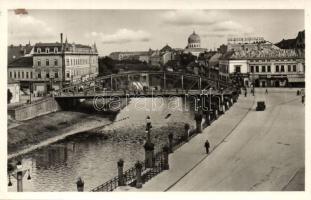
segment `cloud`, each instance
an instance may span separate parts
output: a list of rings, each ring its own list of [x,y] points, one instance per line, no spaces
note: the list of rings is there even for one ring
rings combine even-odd
[[[106,34],[99,32],[92,32],[85,35],[89,38],[91,37],[100,39],[103,43],[108,44],[120,44],[134,42],[145,42],[150,41],[150,35],[148,32],[141,30],[136,30],[138,31],[126,29],[124,28],[125,29],[120,29],[115,32],[116,33],[110,34]]]
[[[163,19],[163,23],[179,26],[203,25],[210,25],[218,22],[224,19],[225,15],[226,14],[220,14],[219,12],[215,11],[194,10],[178,10],[174,11],[169,11],[164,14]]]
[[[48,40],[55,37],[55,33],[51,27],[43,21],[39,19],[33,18],[35,17],[28,15],[30,14],[12,14],[10,15],[9,16],[9,25],[8,29],[9,31],[9,36],[12,41],[17,41],[15,40],[21,41],[36,40],[40,41],[41,40]]]
[[[225,20],[227,21],[222,21],[214,24],[208,27],[208,29],[201,35],[204,37],[217,37],[244,36],[248,36],[254,33],[254,29],[252,27],[246,26],[243,25],[237,22],[230,20]]]

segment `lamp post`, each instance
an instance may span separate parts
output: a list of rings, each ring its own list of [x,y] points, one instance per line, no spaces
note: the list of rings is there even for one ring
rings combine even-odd
[[[11,176],[15,178],[17,181],[17,192],[23,192],[23,179],[24,175],[28,172],[28,175],[27,180],[31,180],[30,171],[30,169],[23,170],[23,167],[21,161],[18,161],[16,165],[16,172],[11,172],[14,170],[12,166],[10,167],[12,168],[8,168],[9,174],[9,181],[8,185],[9,187],[13,185],[11,181]]]

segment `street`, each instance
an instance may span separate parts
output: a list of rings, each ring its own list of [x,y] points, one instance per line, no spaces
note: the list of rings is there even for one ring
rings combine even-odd
[[[255,97],[251,96],[245,97],[241,95],[238,102],[223,116],[210,127],[206,128],[202,134],[193,139],[191,148],[187,147],[191,144],[185,145],[170,157],[170,170],[163,173],[144,185],[143,190],[162,191],[269,191],[294,190],[304,190],[304,106],[301,102],[301,96],[296,96],[295,89],[274,89],[265,94],[265,89],[256,89]],[[236,109],[242,101],[250,100],[254,98],[255,102],[264,100],[266,104],[266,110],[255,112],[256,103],[252,104],[252,108],[240,122],[236,123],[232,130],[224,140],[215,147],[215,135],[227,131],[224,125],[221,132],[213,127],[218,123],[229,126],[233,126],[232,119],[232,112],[237,115],[242,108]],[[203,145],[205,138],[210,139],[212,151],[206,158],[202,153],[204,152]],[[177,172],[174,172],[175,166],[179,166],[179,171],[185,165],[191,165],[188,163],[192,163],[192,167],[190,167],[177,177]],[[182,159],[174,159],[179,152],[186,158]],[[171,176],[176,176],[175,181],[169,181]]]

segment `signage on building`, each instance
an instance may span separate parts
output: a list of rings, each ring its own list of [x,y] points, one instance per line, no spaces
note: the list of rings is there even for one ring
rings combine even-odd
[[[232,38],[228,38],[228,44],[232,44],[247,43],[254,43],[263,42],[265,41],[263,37],[230,37]]]

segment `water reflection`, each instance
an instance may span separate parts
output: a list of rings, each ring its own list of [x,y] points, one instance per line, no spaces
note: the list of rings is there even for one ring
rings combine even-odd
[[[132,167],[137,160],[144,160],[144,154],[143,146],[145,139],[145,120],[147,115],[151,116],[153,126],[152,133],[152,139],[156,145],[157,150],[167,142],[167,136],[170,130],[178,133],[183,134],[183,124],[187,122],[194,126],[193,113],[183,109],[171,111],[168,107],[172,107],[170,102],[177,101],[181,107],[186,103],[180,98],[174,99],[154,100],[148,99],[131,99],[130,104],[116,116],[115,123],[105,127],[97,133],[82,133],[69,137],[64,140],[29,153],[15,160],[21,159],[25,168],[30,168],[32,176],[32,180],[28,181],[24,178],[24,191],[76,191],[76,179],[81,176],[85,182],[85,190],[87,191],[103,183],[113,177],[117,174],[117,162],[121,157],[125,161],[124,165],[125,169]],[[143,100],[147,109],[137,109],[137,105]],[[16,182],[12,179],[13,187],[9,187],[9,191],[16,191]],[[156,106],[156,109],[152,109],[152,104],[157,104],[163,100],[162,106]],[[172,114],[168,119],[164,118],[169,114]],[[118,120],[126,118],[126,120],[118,121]]]

